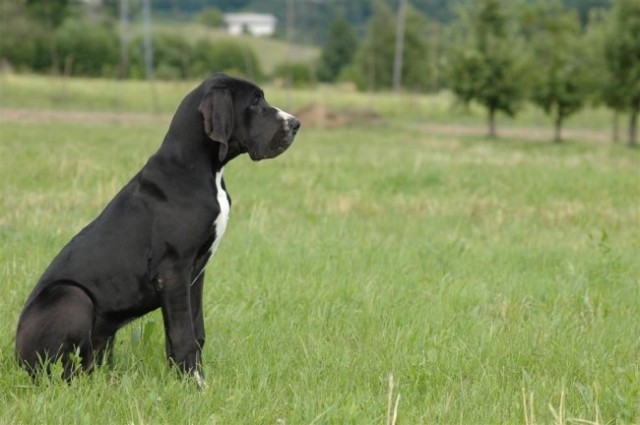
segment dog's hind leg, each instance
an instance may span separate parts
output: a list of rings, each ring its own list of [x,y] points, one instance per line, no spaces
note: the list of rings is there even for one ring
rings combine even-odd
[[[80,370],[89,371],[93,365],[93,353],[91,339],[94,320],[94,305],[92,300],[85,291],[73,283],[62,281],[51,284],[36,296],[25,308],[20,316],[16,339],[16,350],[19,361],[34,376],[42,365],[53,363],[61,358],[63,366],[63,377],[68,380]]]

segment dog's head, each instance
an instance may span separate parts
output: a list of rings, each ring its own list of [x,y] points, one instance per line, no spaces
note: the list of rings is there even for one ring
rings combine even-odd
[[[220,161],[225,160],[231,144],[241,152],[247,152],[254,161],[274,157],[282,153],[291,145],[300,126],[300,122],[293,116],[269,104],[264,97],[264,92],[256,85],[248,81],[231,77],[224,74],[215,74],[203,83],[202,98],[198,108],[204,119],[204,131],[209,138],[216,142],[220,143],[219,156]]]

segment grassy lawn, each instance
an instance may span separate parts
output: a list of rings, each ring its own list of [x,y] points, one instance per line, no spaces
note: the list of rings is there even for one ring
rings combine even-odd
[[[13,346],[18,313],[36,280],[59,249],[92,218],[158,147],[167,128],[161,115],[155,122],[26,122],[0,117],[0,290],[0,424],[28,423],[275,424],[385,424],[389,396],[397,403],[398,424],[589,423],[640,423],[640,152],[609,144],[574,140],[560,146],[516,138],[489,141],[477,136],[432,133],[418,124],[420,111],[433,123],[482,124],[478,111],[459,117],[443,98],[335,93],[325,89],[289,93],[267,88],[267,96],[274,104],[299,106],[312,99],[342,106],[372,107],[388,116],[385,125],[324,130],[302,129],[294,146],[280,158],[255,164],[243,157],[230,164],[224,174],[234,204],[225,238],[207,270],[205,300],[207,339],[203,355],[209,390],[199,393],[191,382],[180,380],[166,367],[162,321],[158,311],[133,323],[118,333],[115,363],[68,385],[56,379],[35,386],[14,361]],[[150,112],[146,84],[88,80],[70,81],[5,76],[0,88],[0,107]],[[157,84],[160,114],[170,113],[192,83]],[[571,125],[607,132],[608,118],[603,111],[586,111]],[[511,124],[525,128],[548,124],[533,110]],[[53,99],[66,83],[66,100]]]

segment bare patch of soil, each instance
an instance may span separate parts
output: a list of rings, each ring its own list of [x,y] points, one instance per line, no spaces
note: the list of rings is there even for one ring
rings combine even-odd
[[[164,114],[152,114],[125,112],[74,111],[64,110],[36,109],[0,108],[0,121],[8,121],[28,123],[53,122],[71,122],[95,124],[123,123],[125,124],[138,123],[142,124],[159,123],[163,123],[168,124],[170,120],[170,115]]]
[[[311,103],[300,108],[292,113],[301,121],[304,128],[309,128],[330,129],[354,125],[361,125],[378,124],[384,122],[383,117],[374,111],[368,109],[358,108],[349,108],[341,110],[334,109],[324,104],[318,103]]]

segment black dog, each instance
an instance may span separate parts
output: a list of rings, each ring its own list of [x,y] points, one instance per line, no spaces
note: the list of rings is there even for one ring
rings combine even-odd
[[[247,152],[254,161],[277,156],[292,144],[300,123],[296,118],[268,104],[261,89],[253,83],[216,73],[186,96],[177,109],[162,145],[141,170],[115,197],[98,217],[70,241],[48,267],[26,302],[18,323],[16,345],[19,361],[33,375],[46,363],[62,360],[64,377],[69,380],[78,370],[89,371],[110,354],[116,331],[130,321],[160,307],[163,315],[167,356],[181,371],[191,374],[202,384],[201,353],[205,338],[202,307],[202,291],[205,265],[215,250],[226,228],[230,205],[222,176],[224,166],[235,157]]]

